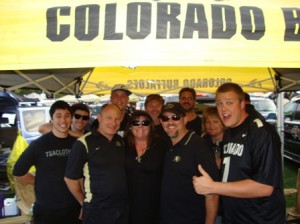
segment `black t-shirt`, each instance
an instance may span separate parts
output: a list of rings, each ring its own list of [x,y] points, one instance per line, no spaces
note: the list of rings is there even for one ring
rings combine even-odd
[[[196,116],[196,118],[192,120],[187,122],[186,127],[189,130],[196,132],[196,134],[201,135],[202,131],[202,119],[198,116]]]
[[[36,167],[35,182],[35,189],[36,203],[51,208],[55,209],[71,207],[77,205],[78,203],[72,195],[66,185],[64,179],[64,174],[67,161],[73,143],[75,142],[76,138],[69,136],[66,138],[58,138],[51,132],[40,137],[32,142],[19,158],[14,167],[13,175],[18,176],[22,176],[26,174],[33,165]]]
[[[98,131],[94,130],[79,138],[72,147],[65,174],[67,178],[76,180],[84,176],[85,201],[93,204],[97,206],[111,207],[118,206],[122,206],[127,203],[128,196],[126,176],[124,163],[125,161],[125,152],[123,140],[120,136],[116,134],[111,141],[102,135]]]
[[[201,164],[208,174],[215,180],[219,180],[219,173],[216,164],[214,154],[205,141],[198,135],[194,132],[190,131],[175,145],[171,145],[166,152],[162,183],[161,202],[161,224],[198,224],[205,223],[205,197],[196,193],[193,187],[192,178],[195,175],[200,176],[198,169],[198,164]]]
[[[258,198],[247,199],[228,197],[222,197],[223,207],[224,213],[222,223],[247,223],[251,224],[255,223],[259,224],[264,223],[285,223],[285,204],[283,192],[282,161],[281,152],[280,148],[281,144],[280,139],[274,127],[268,123],[264,122],[259,119],[248,116],[244,122],[237,127],[226,130],[223,140],[224,144],[223,153],[222,182],[229,182],[250,179],[260,183],[273,186],[274,190],[271,196]]]

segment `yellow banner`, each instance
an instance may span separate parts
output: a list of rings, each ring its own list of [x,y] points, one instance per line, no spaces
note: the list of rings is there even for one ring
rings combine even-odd
[[[273,79],[274,75],[274,71],[264,68],[239,68],[217,67],[193,67],[188,67],[108,67],[96,68],[91,74],[84,77],[85,82],[82,83],[83,93],[107,94],[110,93],[112,86],[118,83],[126,85],[132,92],[140,94],[160,93],[161,94],[178,93],[182,87],[193,87],[199,93],[214,93],[219,86],[226,82],[234,82],[240,84],[245,91],[250,92],[270,92],[274,91],[274,84]]]
[[[0,0],[0,70],[91,67],[112,66],[209,66],[254,67],[299,67],[300,63],[300,2],[293,0],[229,0],[225,1],[207,0],[193,0],[137,1],[121,0],[117,1],[75,0],[70,1],[56,0]]]

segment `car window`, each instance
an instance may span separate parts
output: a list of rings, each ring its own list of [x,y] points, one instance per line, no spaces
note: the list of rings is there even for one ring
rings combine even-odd
[[[48,122],[46,116],[45,111],[42,109],[35,109],[37,110],[22,111],[24,122],[24,127],[27,132],[37,132],[40,125],[45,123]]]
[[[287,120],[291,120],[295,119],[293,117],[294,109],[296,105],[296,102],[291,102],[287,103],[284,107],[284,119]]]
[[[296,120],[300,120],[300,105],[298,102],[297,105],[295,113],[295,118],[294,119]]]
[[[16,121],[16,116],[18,116],[14,113],[5,113],[5,111],[2,115],[2,118],[7,118],[8,122],[7,124],[11,126],[17,126]]]
[[[202,115],[203,111],[208,107],[210,106],[214,106],[216,105],[215,102],[215,98],[212,94],[212,96],[204,97],[197,97],[196,100],[195,111],[198,115]]]
[[[261,111],[274,111],[274,112],[276,111],[276,107],[273,101],[271,100],[266,99],[260,100],[252,100],[251,98],[251,102],[254,106],[256,110]]]

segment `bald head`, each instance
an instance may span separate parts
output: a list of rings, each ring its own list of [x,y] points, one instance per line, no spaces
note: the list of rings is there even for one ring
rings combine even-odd
[[[97,118],[99,122],[99,125],[97,130],[103,135],[110,140],[113,138],[113,137],[118,131],[119,130],[121,121],[122,113],[118,106],[117,106],[113,104],[106,104],[102,106],[101,110],[98,115]]]

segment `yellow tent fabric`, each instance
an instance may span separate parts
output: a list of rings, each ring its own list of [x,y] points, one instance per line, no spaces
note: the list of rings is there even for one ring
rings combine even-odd
[[[178,93],[181,88],[186,86],[193,87],[199,93],[214,93],[219,86],[225,82],[234,82],[240,84],[246,92],[270,92],[274,91],[274,72],[272,69],[264,68],[257,68],[251,67],[247,68],[231,67],[197,67],[193,66],[189,67],[175,67],[171,66],[167,67],[149,67],[145,66],[132,68],[124,67],[103,67],[95,68],[92,73],[84,77],[85,82],[82,84],[83,92],[88,93],[106,94],[110,93],[111,89],[114,84],[119,83],[126,85],[132,92],[145,95],[152,93],[171,94]]]
[[[267,67],[298,68],[300,63],[300,32],[299,28],[300,2],[293,0],[229,0],[225,1],[207,0],[191,0],[137,1],[123,0],[115,1],[75,0],[71,1],[51,0],[40,1],[24,0],[1,0],[0,5],[0,70],[101,67],[122,66],[196,66],[251,67]]]

